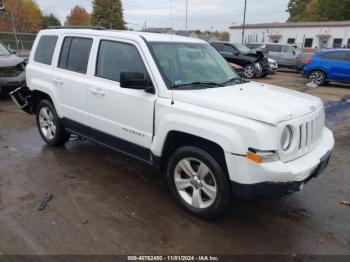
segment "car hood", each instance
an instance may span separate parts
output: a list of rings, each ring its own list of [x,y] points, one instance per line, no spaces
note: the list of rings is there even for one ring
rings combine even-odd
[[[281,122],[297,118],[310,113],[323,106],[321,99],[310,95],[276,86],[263,84],[255,82],[250,82],[243,84],[218,88],[204,89],[200,90],[174,91],[174,97],[175,101],[179,101],[236,115],[262,122],[275,125]]]
[[[6,56],[0,56],[0,67],[11,67],[16,66],[24,61],[24,60],[20,58],[15,55],[8,55]]]
[[[264,56],[263,52],[259,51],[254,52],[244,53],[245,56],[252,57],[256,58],[261,60],[262,58],[263,60]]]

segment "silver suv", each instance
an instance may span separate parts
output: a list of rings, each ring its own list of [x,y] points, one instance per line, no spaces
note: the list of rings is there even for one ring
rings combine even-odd
[[[298,55],[302,53],[302,51],[288,44],[270,43],[253,43],[248,45],[250,48],[254,49],[258,49],[264,51],[266,57],[271,58],[277,61],[278,65],[281,67],[286,67],[296,69],[297,65],[297,59]]]

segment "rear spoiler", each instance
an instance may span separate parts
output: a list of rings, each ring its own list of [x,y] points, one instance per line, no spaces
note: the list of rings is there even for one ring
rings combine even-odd
[[[32,97],[30,89],[26,86],[23,86],[18,88],[9,94],[12,99],[14,102],[20,109],[29,114],[32,114]]]

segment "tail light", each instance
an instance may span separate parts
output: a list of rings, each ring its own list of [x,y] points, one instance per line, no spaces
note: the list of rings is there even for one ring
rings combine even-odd
[[[309,57],[305,59],[305,64],[308,64],[312,62],[314,60],[310,57]]]

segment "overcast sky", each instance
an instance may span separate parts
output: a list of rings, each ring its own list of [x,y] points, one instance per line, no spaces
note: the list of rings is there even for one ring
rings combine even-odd
[[[212,25],[213,30],[228,30],[228,26],[234,23],[241,24],[243,20],[244,0],[188,0],[189,4],[188,19],[188,23],[189,29],[193,29],[210,30]],[[170,14],[170,0],[122,0],[124,11],[125,19],[129,26],[137,30],[142,28],[146,21],[148,27],[170,27],[171,23]],[[247,23],[278,22],[284,22],[289,17],[286,11],[288,0],[247,0]],[[90,13],[92,8],[91,0],[36,0],[45,13],[54,13],[63,21],[74,5],[84,6]],[[172,0],[173,26],[176,29],[185,29],[185,20],[186,0]]]

